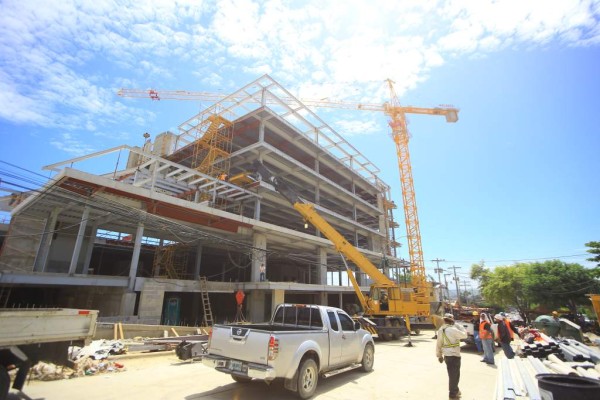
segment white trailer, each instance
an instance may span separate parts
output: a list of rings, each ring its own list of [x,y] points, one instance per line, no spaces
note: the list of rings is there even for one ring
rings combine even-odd
[[[68,346],[75,344],[83,345],[90,341],[95,334],[98,311],[74,309],[50,308],[46,309],[0,309],[0,400],[6,400],[10,387],[10,378],[7,370],[18,369],[12,388],[22,391],[29,368],[35,363],[41,360],[64,363],[68,360]]]

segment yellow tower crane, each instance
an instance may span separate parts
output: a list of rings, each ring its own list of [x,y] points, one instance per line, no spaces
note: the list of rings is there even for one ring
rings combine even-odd
[[[438,115],[445,117],[447,122],[457,122],[459,109],[451,106],[442,106],[431,108],[408,106],[401,105],[393,86],[394,82],[389,79],[385,81],[390,89],[391,102],[380,104],[325,100],[302,99],[279,97],[279,101],[289,104],[295,104],[299,101],[306,106],[382,112],[390,117],[389,124],[392,130],[392,137],[396,145],[398,163],[402,192],[405,221],[410,262],[411,284],[415,288],[419,302],[425,303],[430,301],[430,289],[427,284],[416,199],[412,174],[409,149],[409,132],[407,126],[406,114]],[[177,90],[155,90],[127,89],[123,88],[118,91],[120,97],[143,98],[154,100],[177,100],[210,101],[216,102],[226,98],[230,101],[237,100],[230,96],[218,93]],[[256,103],[261,103],[257,98]]]

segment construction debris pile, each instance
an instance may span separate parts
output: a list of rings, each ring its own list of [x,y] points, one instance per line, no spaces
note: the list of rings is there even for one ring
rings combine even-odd
[[[554,339],[542,334],[541,340],[537,340],[535,344],[522,343],[519,350],[521,358],[507,359],[503,357],[500,361],[496,390],[496,400],[506,400],[521,399],[538,400],[542,399],[538,383],[540,376],[535,376],[541,374],[555,374],[573,377],[581,383],[595,385],[594,381],[600,382],[600,350],[594,348],[572,339]]]
[[[74,364],[74,368],[67,367],[41,361],[32,367],[30,371],[29,379],[35,380],[48,381],[66,379],[103,373],[121,372],[127,370],[123,364],[116,362],[94,360],[90,358],[86,358]]]
[[[110,355],[117,355],[127,353],[127,348],[120,340],[95,340],[88,345],[82,348],[77,346],[73,346],[69,347],[69,356],[70,360],[76,362],[79,360],[86,358],[90,358],[97,360],[105,359]]]
[[[127,348],[122,342],[118,341],[97,340],[84,347],[72,346],[68,347],[68,358],[73,364],[69,367],[48,362],[41,361],[35,364],[31,369],[29,373],[29,379],[45,381],[58,380],[104,373],[121,372],[127,370],[122,363],[105,360],[111,355],[119,355],[127,352]],[[10,372],[16,373],[16,369]]]

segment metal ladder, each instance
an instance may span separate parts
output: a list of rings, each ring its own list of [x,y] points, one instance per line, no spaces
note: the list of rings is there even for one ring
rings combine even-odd
[[[213,319],[211,307],[209,297],[207,285],[207,280],[205,276],[200,276],[200,284],[201,294],[204,312],[203,318],[205,326],[209,326],[209,327],[213,325]]]

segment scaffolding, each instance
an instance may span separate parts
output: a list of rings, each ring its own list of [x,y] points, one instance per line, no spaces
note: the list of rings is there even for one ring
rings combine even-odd
[[[183,279],[188,278],[187,266],[188,264],[188,246],[177,243],[173,244],[163,245],[156,247],[153,263],[153,271],[152,275],[155,277],[161,277],[171,279]]]
[[[201,137],[197,140],[194,143],[191,167],[204,174],[217,178],[224,179],[229,172],[229,158],[232,146],[233,126],[232,122],[219,115],[210,115],[198,129],[200,131],[206,128]]]

